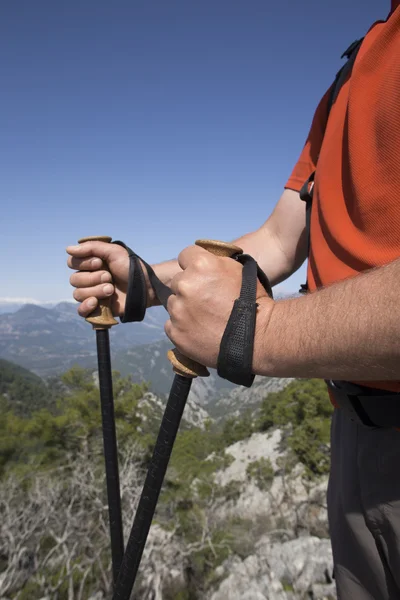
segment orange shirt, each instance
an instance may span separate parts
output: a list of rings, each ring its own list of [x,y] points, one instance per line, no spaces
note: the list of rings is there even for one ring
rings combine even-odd
[[[285,187],[299,191],[318,163],[315,180],[310,230],[310,253],[307,276],[310,291],[356,275],[365,270],[386,264],[400,257],[400,0],[392,1],[392,11],[387,20],[375,23],[368,32],[360,48],[351,73],[343,85],[327,119],[328,90],[317,108],[308,138],[298,161]],[[398,382],[358,382],[372,387],[400,391],[400,371]]]

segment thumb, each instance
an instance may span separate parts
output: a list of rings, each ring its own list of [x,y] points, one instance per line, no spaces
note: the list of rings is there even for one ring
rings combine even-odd
[[[109,262],[122,253],[126,253],[125,249],[118,245],[114,244],[97,241],[89,241],[81,244],[67,247],[66,252],[70,255],[77,258],[98,257],[107,262]]]

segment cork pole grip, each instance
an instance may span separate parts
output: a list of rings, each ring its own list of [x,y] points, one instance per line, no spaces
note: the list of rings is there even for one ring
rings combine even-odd
[[[167,355],[173,367],[175,373],[184,377],[190,378],[194,378],[198,376],[205,377],[209,376],[209,372],[207,368],[181,354],[176,348],[168,351]],[[232,244],[214,240],[201,239],[194,243],[215,255],[221,257],[230,257],[236,254],[240,254],[243,252],[241,248]]]
[[[93,329],[97,330],[108,329],[119,323],[113,316],[111,308],[111,298],[105,298],[100,300],[98,305],[94,311],[85,320],[93,325]],[[88,236],[90,237],[85,237],[78,240],[78,244],[90,241],[99,241],[107,243],[111,242],[112,238],[107,236]]]

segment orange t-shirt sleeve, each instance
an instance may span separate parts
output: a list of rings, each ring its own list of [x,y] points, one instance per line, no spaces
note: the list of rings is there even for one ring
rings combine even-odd
[[[321,100],[315,112],[310,130],[305,144],[298,160],[285,186],[287,188],[299,192],[307,179],[315,171],[326,127],[328,112],[328,103],[331,89],[330,87]]]

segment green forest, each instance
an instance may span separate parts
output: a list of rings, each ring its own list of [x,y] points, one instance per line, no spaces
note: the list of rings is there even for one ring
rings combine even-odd
[[[75,367],[60,377],[45,382],[3,360],[0,365],[0,567],[1,595],[7,599],[34,600],[46,597],[63,600],[87,599],[100,591],[105,599],[110,591],[111,571],[98,388],[91,372]],[[217,566],[232,554],[242,556],[249,552],[257,524],[227,519],[223,522],[212,518],[215,508],[234,498],[239,493],[236,485],[217,486],[213,474],[229,465],[232,458],[226,451],[227,447],[256,433],[279,427],[284,431],[283,441],[288,457],[284,467],[289,470],[300,462],[304,467],[304,477],[311,480],[327,472],[329,467],[329,435],[331,407],[324,383],[317,380],[295,380],[281,392],[267,395],[257,411],[215,423],[210,420],[203,428],[183,426],[177,437],[149,540],[152,557],[174,550],[184,566],[185,582],[166,582],[162,592],[164,600],[197,600],[217,580]],[[114,373],[114,395],[120,465],[121,490],[125,531],[127,537],[162,416],[149,402],[142,402],[148,395],[148,387]],[[275,474],[268,459],[249,464],[246,475],[262,489],[267,489]],[[146,572],[139,576],[137,586],[149,586]]]

